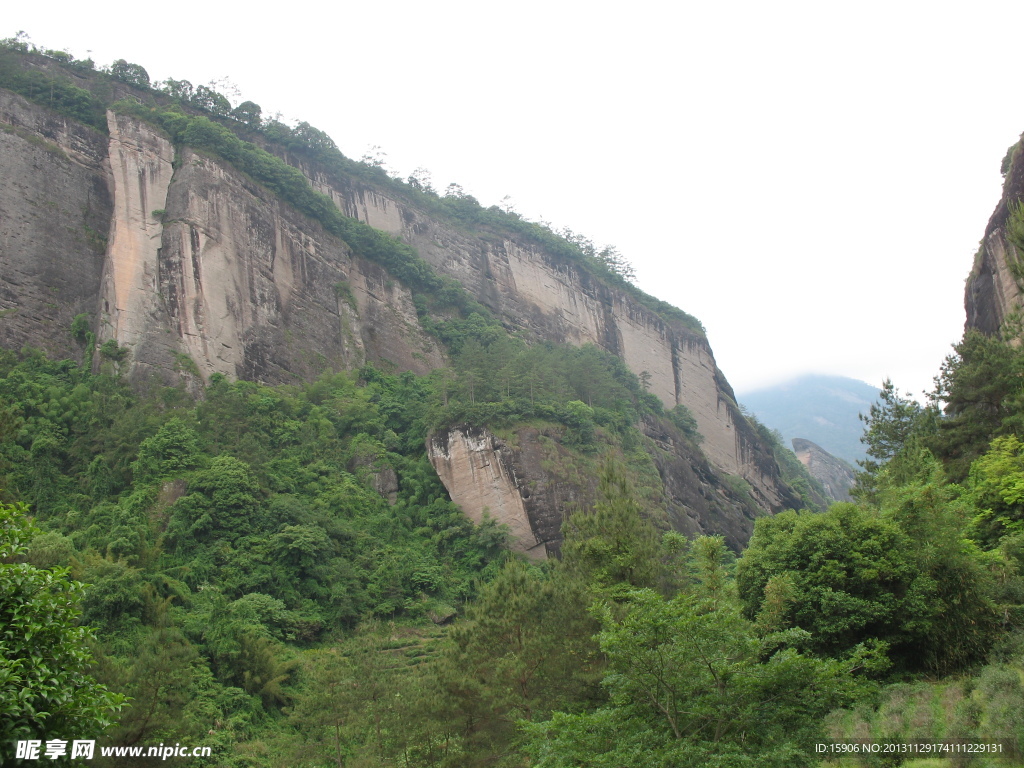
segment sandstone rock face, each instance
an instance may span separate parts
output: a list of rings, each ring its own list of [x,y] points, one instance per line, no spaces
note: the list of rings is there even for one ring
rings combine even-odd
[[[367,361],[387,361],[399,369],[424,373],[445,363],[437,343],[420,329],[410,292],[375,264],[353,257],[347,246],[230,167],[185,149],[177,159],[171,143],[156,129],[131,117],[108,115],[109,138],[0,89],[0,158],[5,180],[0,190],[0,342],[6,349],[34,345],[55,356],[81,356],[68,331],[74,316],[89,313],[100,343],[111,340],[128,349],[131,376],[171,381],[192,368],[206,380],[213,373],[278,383],[312,377],[325,370],[356,367]]]
[[[816,444],[808,440],[800,438],[794,438],[792,442],[794,450],[798,458],[812,476],[820,482],[831,499],[838,501],[851,501],[850,491],[856,483],[854,474],[849,466],[826,451]]]
[[[1023,256],[1007,237],[1007,223],[1012,205],[1024,198],[1024,154],[1018,150],[1007,172],[1002,196],[989,221],[965,288],[966,329],[976,329],[988,334],[996,334],[1009,315],[1024,308],[1024,294],[1020,280],[1015,278],[1014,273],[1022,274]]]
[[[547,552],[526,509],[509,448],[485,429],[453,429],[432,437],[429,443],[429,453],[432,463],[455,503],[476,523],[480,525],[486,514],[509,529],[513,549],[536,559],[546,559]]]
[[[101,341],[112,339],[134,351],[137,361],[144,363],[143,349],[152,335],[156,345],[167,346],[157,333],[162,314],[160,305],[154,301],[159,295],[159,258],[163,228],[161,219],[173,173],[174,149],[170,142],[149,126],[112,113],[108,115],[110,176],[114,199],[113,214],[110,225],[101,298],[101,321],[99,337]]]
[[[323,370],[357,367],[365,362],[387,360],[400,369],[424,373],[443,364],[442,352],[420,328],[409,291],[372,263],[353,258],[348,247],[231,168],[186,149],[173,170],[174,148],[154,128],[130,118],[110,115],[110,156],[115,206],[100,309],[100,340],[112,339],[131,350],[134,377],[152,374],[167,380],[187,356],[204,379],[215,373],[275,383],[313,377]]]
[[[558,430],[548,433],[532,426],[516,429],[513,439],[503,439],[484,429],[472,427],[455,427],[431,436],[428,442],[428,456],[453,499],[477,524],[487,515],[508,527],[514,549],[536,559],[559,554],[562,523],[573,511],[590,508],[597,500],[597,473],[581,471],[577,458],[559,443]],[[664,512],[663,524],[689,536],[722,535],[730,547],[738,552],[749,541],[755,519],[764,513],[756,501],[724,483],[714,467],[672,426],[653,420],[643,422],[643,433],[652,443],[648,446],[664,488],[657,507]],[[798,504],[796,499],[788,496],[784,502],[791,506]]]
[[[1010,265],[1020,263],[1021,257],[1015,246],[1006,239],[1003,227],[998,227],[986,235],[965,288],[966,327],[976,329],[988,334],[997,333],[1005,319],[1012,313],[1020,310],[1024,304],[1021,288],[1010,271]]]
[[[11,349],[33,345],[56,357],[81,357],[83,350],[74,344],[68,330],[75,315],[94,312],[103,272],[105,243],[112,212],[112,197],[108,188],[106,137],[92,129],[43,110],[6,91],[0,89],[0,167],[3,181],[0,185],[0,346]]]

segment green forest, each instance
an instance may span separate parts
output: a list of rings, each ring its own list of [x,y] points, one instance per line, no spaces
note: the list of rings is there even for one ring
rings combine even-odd
[[[715,536],[690,541],[666,528],[634,450],[636,410],[651,406],[638,382],[598,349],[522,349],[520,356],[546,374],[550,389],[534,392],[534,420],[548,407],[551,428],[601,476],[598,502],[566,519],[561,560],[532,564],[508,553],[505,531],[491,522],[475,527],[447,498],[424,453],[424,437],[433,426],[466,417],[464,398],[448,397],[486,348],[474,337],[455,369],[424,377],[365,368],[286,388],[215,378],[197,401],[181,387],[131,388],[109,358],[95,374],[75,361],[53,361],[32,350],[0,354],[0,458],[5,666],[0,672],[4,741],[66,733],[70,723],[91,722],[115,745],[172,743],[211,747],[210,766],[528,765],[557,766],[820,765],[812,745],[826,739],[948,740],[994,743],[1019,752],[1024,736],[1024,577],[1024,446],[1017,434],[1024,409],[1024,352],[1001,339],[969,333],[947,361],[939,379],[943,408],[903,398],[888,382],[865,425],[869,460],[859,480],[859,503],[761,518],[747,550],[737,557]],[[607,387],[592,406],[568,399],[583,368],[589,384]],[[387,472],[398,479],[391,503],[375,487]],[[873,755],[864,765],[902,764]]]
[[[26,739],[95,738],[104,745],[210,747],[208,758],[171,758],[167,763],[243,768],[300,766],[589,767],[768,767],[828,765],[814,745],[832,741],[996,744],[1002,753],[935,758],[903,753],[859,755],[831,763],[871,766],[1010,765],[1024,763],[1024,359],[1019,322],[993,337],[969,331],[943,365],[930,401],[922,405],[886,382],[865,421],[866,454],[854,502],[823,506],[791,456],[759,425],[807,508],[759,518],[747,549],[734,553],[719,536],[687,539],[671,529],[641,421],[658,421],[700,449],[695,419],[683,406],[667,411],[620,359],[599,348],[531,342],[507,330],[455,282],[439,276],[406,245],[341,215],[263,143],[270,141],[392,184],[467,223],[514,228],[698,333],[698,321],[630,287],[628,264],[611,248],[599,252],[584,237],[549,230],[456,192],[441,196],[416,179],[396,183],[374,166],[352,163],[317,129],[265,121],[251,101],[234,108],[216,90],[172,80],[153,90],[144,68],[122,61],[99,73],[92,63],[9,39],[0,48],[0,85],[101,130],[108,105],[161,126],[175,142],[206,150],[237,166],[415,290],[421,323],[444,344],[452,365],[422,377],[380,364],[280,387],[213,376],[198,394],[181,386],[127,380],[128,351],[111,341],[98,348],[85,314],[64,330],[82,352],[78,359],[52,360],[36,349],[0,353],[0,750]],[[450,501],[425,452],[427,435],[454,424],[479,425],[505,435],[528,423],[565,449],[566,470],[599,478],[596,499],[566,517],[560,559],[532,563],[510,552],[507,530],[488,519],[476,526]],[[93,91],[20,63],[28,55],[90,75]],[[111,100],[115,81],[151,94],[150,101]]]

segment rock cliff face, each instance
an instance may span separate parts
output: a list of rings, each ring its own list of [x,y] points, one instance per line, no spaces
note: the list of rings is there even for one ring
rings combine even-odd
[[[508,527],[514,549],[538,560],[559,554],[562,522],[574,511],[590,507],[597,499],[597,473],[581,466],[578,458],[560,444],[558,428],[548,431],[532,427],[521,427],[509,438],[499,437],[484,428],[455,427],[430,437],[427,453],[453,498],[478,524],[486,515]],[[733,550],[740,550],[752,534],[754,520],[763,512],[753,499],[725,483],[705,459],[672,426],[651,419],[641,425],[663,487],[659,505],[666,513],[661,523],[687,535],[722,535]],[[797,504],[797,499],[787,498],[788,504]]]
[[[410,293],[374,264],[353,257],[346,246],[231,168],[186,149],[181,152],[174,171],[175,149],[151,127],[130,118],[110,115],[110,156],[114,209],[103,280],[100,340],[113,339],[131,351],[135,376],[154,370],[164,376],[187,355],[205,379],[214,373],[278,383],[312,376],[329,368],[353,368],[367,361],[389,360],[402,369],[424,373],[444,362],[438,347],[419,327]]]
[[[850,491],[855,484],[856,480],[853,472],[847,464],[829,453],[813,442],[800,438],[794,438],[792,442],[794,451],[801,462],[812,476],[820,482],[831,499],[838,501],[851,501]]]
[[[134,379],[208,378],[215,373],[276,383],[312,377],[325,370],[356,367],[367,361],[388,361],[399,369],[425,373],[446,363],[443,350],[420,326],[410,291],[378,265],[353,255],[347,245],[226,163],[171,144],[159,130],[131,117],[108,114],[109,137],[55,115],[0,89],[0,159],[6,181],[0,191],[0,341],[5,347],[40,346],[53,355],[82,355],[66,331],[78,313],[92,316],[98,346],[111,340],[128,351],[126,366]],[[606,284],[538,247],[498,232],[470,232],[355,177],[339,178],[281,153],[345,213],[408,242],[439,272],[457,279],[510,328],[536,338],[579,345],[593,342],[620,356],[634,373],[648,372],[651,391],[668,407],[685,404],[697,420],[707,461],[698,472],[691,457],[682,460],[691,473],[728,473],[743,478],[762,513],[794,504],[771,455],[743,417],[703,335],[640,304],[629,293]],[[527,470],[530,436],[513,452],[488,435],[454,430],[432,442],[433,462],[452,495],[475,518],[486,508],[510,522],[523,550],[536,555],[556,545],[558,522],[537,515],[518,478],[529,473],[535,486],[544,482],[540,471]],[[697,518],[709,512],[691,499],[665,458],[665,484],[677,486],[678,527],[725,532],[737,543],[749,534],[750,522],[706,524]],[[556,482],[545,500],[557,514],[591,492]]]
[[[1024,158],[1021,151],[1021,142],[1011,150],[1002,196],[988,223],[965,288],[966,329],[978,329],[987,335],[996,333],[1010,314],[1024,309],[1024,292],[1022,286],[1024,276],[1022,254],[1007,235],[1012,208],[1024,201]]]
[[[56,355],[74,353],[68,329],[74,316],[84,312],[100,319],[96,329],[99,342],[111,340],[128,349],[132,376],[171,380],[182,369],[279,383],[309,377],[327,369],[356,367],[366,361],[388,360],[401,369],[424,373],[444,363],[441,351],[419,326],[410,293],[375,264],[353,257],[347,246],[230,167],[185,149],[179,153],[159,131],[130,117],[108,115],[109,137],[51,116],[16,96],[0,89],[0,120],[9,128],[0,134],[0,160],[18,182],[0,190],[0,287],[0,310],[10,313],[0,321],[0,338],[6,348],[37,345]]]
[[[108,229],[112,216],[113,197],[108,186],[107,138],[95,130],[56,115],[0,89],[0,166],[3,182],[0,186],[0,345],[13,350],[29,344],[43,349],[53,356],[80,357],[83,351],[75,347],[68,330],[75,315],[95,312],[100,289]]]

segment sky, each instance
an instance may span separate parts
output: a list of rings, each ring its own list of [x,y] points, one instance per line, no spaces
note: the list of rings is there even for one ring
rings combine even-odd
[[[5,9],[0,38],[25,30],[33,43],[108,65],[120,57],[145,67],[153,80],[187,79],[197,86],[217,79],[234,104],[251,99],[287,122],[305,120],[330,134],[350,158],[383,152],[387,167],[404,177],[424,167],[440,191],[454,181],[487,206],[509,198],[518,213],[614,246],[632,262],[641,288],[701,319],[718,363],[739,394],[810,372],[849,376],[878,386],[889,376],[902,391],[924,392],[964,328],[963,284],[1001,189],[1000,161],[1024,129],[1024,99],[1019,98],[1020,62],[1013,36],[1024,20],[1024,4],[1017,2],[791,2],[559,2],[490,3],[434,0],[268,6],[183,2],[108,8],[59,0]]]

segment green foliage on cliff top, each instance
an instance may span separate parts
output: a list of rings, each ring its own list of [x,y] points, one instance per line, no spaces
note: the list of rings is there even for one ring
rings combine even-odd
[[[0,41],[0,87],[13,91],[34,102],[106,133],[105,104],[92,93],[76,84],[72,75],[64,73],[60,67],[35,68],[26,61],[28,52],[16,38]],[[68,55],[53,51],[43,51],[33,55],[40,59],[48,59],[50,63],[60,63],[82,72],[85,68]]]

